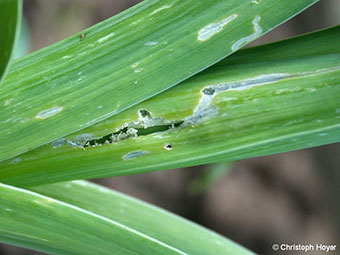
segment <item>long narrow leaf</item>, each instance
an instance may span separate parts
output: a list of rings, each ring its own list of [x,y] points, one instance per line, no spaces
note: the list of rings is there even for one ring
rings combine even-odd
[[[0,0],[0,35],[1,33],[0,40],[0,84],[6,72],[9,62],[10,61],[15,44],[20,29],[19,27],[21,22],[21,18],[22,0]]]
[[[183,80],[204,69],[275,27],[317,1],[318,0],[254,1],[234,0],[230,1],[210,0],[189,0],[185,1],[173,0],[147,0],[120,14],[63,41],[32,54],[14,63],[0,91],[0,145],[0,161],[28,151],[32,149],[94,124],[116,114],[173,86]]]
[[[32,190],[46,196],[83,209],[92,213],[119,223],[133,229],[186,254],[199,255],[213,254],[224,255],[240,254],[244,255],[253,253],[215,233],[186,220],[161,209],[114,191],[90,183],[85,181],[78,181],[76,182],[63,183],[41,186],[37,187]]]
[[[55,254],[109,254],[134,255],[139,254],[143,255],[148,254],[179,254],[183,255],[184,253],[159,241],[118,222],[75,206],[29,191],[6,185],[0,184],[0,241],[22,246]]]
[[[281,42],[242,51],[178,86],[105,121],[76,134],[56,141],[33,151],[3,162],[0,166],[0,181],[14,185],[28,186],[67,180],[122,175],[208,163],[224,160],[234,160],[315,146],[340,141],[340,47],[340,26],[334,28]]]

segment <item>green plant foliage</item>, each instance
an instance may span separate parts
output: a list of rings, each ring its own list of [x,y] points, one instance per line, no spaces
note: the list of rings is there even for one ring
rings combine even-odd
[[[25,242],[30,242],[33,248],[51,252],[57,250],[61,253],[72,254],[120,254],[121,249],[128,254],[190,254],[197,255],[214,254],[225,255],[254,254],[240,246],[213,232],[166,211],[117,192],[83,181],[78,182],[61,183],[37,187],[31,190],[41,195],[7,186],[1,186],[2,193],[7,195],[5,201],[0,203],[0,210],[6,213],[0,215],[0,239],[18,238],[17,244],[25,246]],[[99,220],[104,221],[104,225],[98,224]],[[99,243],[98,238],[105,236]],[[17,203],[25,205],[23,209]],[[84,243],[78,246],[75,242]],[[88,222],[82,222],[85,217]],[[37,223],[32,227],[32,221]],[[87,232],[86,236],[81,232]],[[3,196],[0,200],[4,200]]]
[[[185,1],[173,0],[147,0],[118,15],[81,32],[63,41],[29,55],[17,61],[11,66],[10,71],[0,90],[0,119],[1,127],[0,144],[0,161],[10,158],[87,127],[112,116],[173,86],[222,59],[246,44],[267,32],[317,1],[316,0],[256,1],[235,0],[231,1],[209,0],[189,0]]]
[[[117,222],[74,206],[35,193],[5,185],[0,184],[0,191],[2,195],[0,199],[1,212],[0,217],[0,240],[4,242],[44,251],[51,253],[66,254],[120,254],[124,255],[149,254],[185,254],[160,242]]]
[[[227,176],[231,170],[232,166],[230,163],[218,163],[214,164],[210,164],[204,172],[193,180],[189,188],[189,192],[194,195],[201,194],[205,192],[212,186],[213,186],[220,180]]]
[[[55,254],[155,254],[236,255],[253,253],[224,237],[161,209],[86,181],[78,181],[45,185],[60,181],[124,175],[253,157],[326,144],[340,141],[340,26],[268,45],[242,50],[222,61],[218,62],[313,4],[318,0],[285,1],[237,0],[224,1],[214,0],[147,0],[120,14],[53,45],[17,60],[8,68],[20,24],[22,0],[0,0],[0,49],[0,81],[9,70],[0,88],[0,242],[16,245]],[[227,171],[227,164],[220,164],[192,184],[192,192],[200,193]]]
[[[4,162],[0,164],[0,178],[2,182],[20,186],[28,186],[60,181],[75,179],[122,175],[215,162],[224,160],[228,161],[315,146],[339,141],[340,95],[339,35],[340,26],[330,29],[264,46],[243,50],[170,90],[127,110],[120,114],[80,132]]]
[[[30,49],[31,43],[31,34],[29,26],[25,18],[23,16],[20,28],[20,33],[15,49],[13,53],[13,59],[17,59],[28,54]]]
[[[18,33],[21,20],[22,0],[0,0],[0,35],[1,33],[0,40],[0,84],[6,72],[8,65],[10,61]]]

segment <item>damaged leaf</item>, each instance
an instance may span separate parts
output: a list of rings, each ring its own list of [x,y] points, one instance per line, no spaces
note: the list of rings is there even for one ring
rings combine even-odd
[[[264,34],[317,1],[311,0],[262,1],[258,4],[242,0],[225,1],[215,0],[204,1],[154,0],[146,0],[122,13],[74,35],[62,41],[26,56],[14,62],[0,91],[0,144],[0,161],[11,158],[90,126],[117,114],[172,87],[215,63],[251,41]]]
[[[20,186],[29,186],[74,179],[123,175],[209,163],[224,160],[228,161],[315,146],[339,141],[340,133],[340,88],[339,39],[340,26],[337,27],[269,45],[243,50],[174,88],[125,111],[120,114],[81,131],[65,137],[61,146],[49,144],[30,152],[13,159],[0,163],[0,178],[2,182]],[[82,138],[81,146],[73,146],[68,143],[85,134]],[[120,135],[125,137],[111,143],[106,140]],[[99,147],[94,143],[102,143]]]

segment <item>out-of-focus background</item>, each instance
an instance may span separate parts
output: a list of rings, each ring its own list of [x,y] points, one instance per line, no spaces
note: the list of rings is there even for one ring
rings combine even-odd
[[[333,255],[340,253],[340,143],[316,148],[245,160],[228,164],[224,163],[220,164],[157,172],[114,178],[96,180],[94,181],[164,208],[209,228],[243,245],[259,254],[282,254],[272,250],[272,244],[337,244],[337,253],[326,253]],[[31,52],[49,45],[137,4],[139,0],[57,0],[53,1],[37,0],[24,0],[25,25],[30,39],[28,51]],[[340,24],[340,0],[322,0],[317,4],[288,22],[251,44],[257,45]],[[43,254],[7,245],[0,245],[0,254]],[[307,254],[303,251],[284,252],[287,255]],[[309,254],[324,254],[319,252]]]

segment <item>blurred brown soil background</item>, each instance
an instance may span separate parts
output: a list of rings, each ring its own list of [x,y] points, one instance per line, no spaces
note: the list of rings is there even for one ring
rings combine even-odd
[[[340,143],[316,148],[245,160],[233,163],[230,170],[221,176],[206,189],[201,192],[192,192],[193,185],[201,175],[206,173],[211,166],[203,166],[120,177],[94,180],[96,182],[164,208],[209,228],[243,245],[259,254],[282,254],[271,249],[273,243],[302,244],[338,244],[337,252],[340,252],[340,171]],[[57,0],[53,1],[39,0],[24,0],[24,13],[29,27],[31,39],[30,52],[51,44],[137,4],[140,1],[124,0]],[[257,45],[340,24],[340,0],[323,0],[303,13],[251,44]],[[0,254],[43,254],[7,245],[0,245]],[[285,254],[298,255],[307,253],[299,252],[286,252]],[[308,253],[320,255],[320,253]]]

